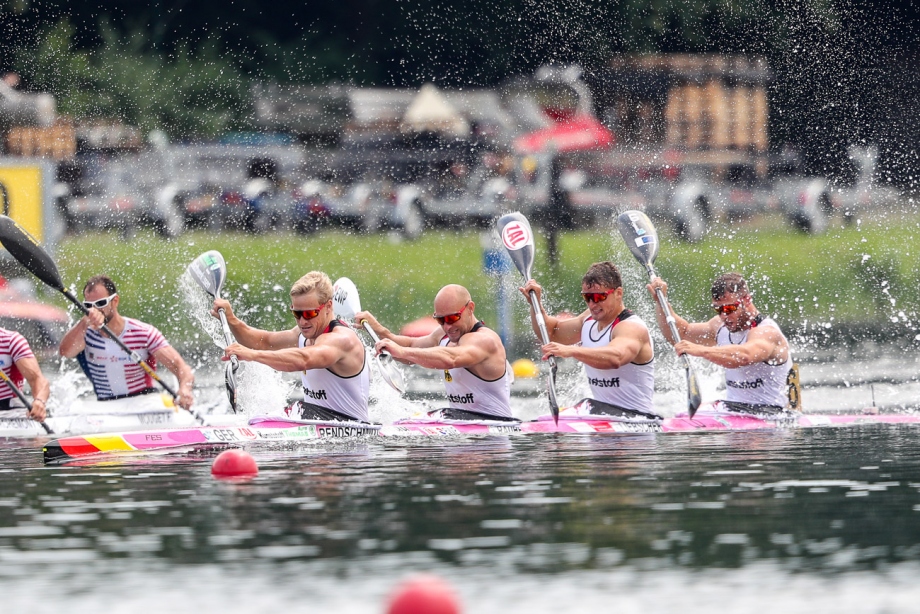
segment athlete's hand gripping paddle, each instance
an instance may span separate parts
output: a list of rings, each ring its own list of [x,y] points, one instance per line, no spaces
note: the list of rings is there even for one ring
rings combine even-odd
[[[361,311],[360,299],[355,285],[349,278],[343,277],[334,282],[333,306],[336,317],[348,321],[353,321],[357,312]],[[375,361],[385,382],[402,395],[406,390],[405,377],[389,353],[383,351],[375,356]],[[359,324],[366,330],[376,344],[380,339],[366,320],[362,320]]]
[[[29,233],[20,227],[14,220],[7,216],[0,214],[0,243],[20,264],[48,286],[60,292],[84,314],[88,315],[89,311],[70,290],[64,287],[56,265],[50,256]],[[113,340],[123,351],[127,353],[132,361],[139,366],[155,381],[176,400],[178,395],[137,353],[129,349],[104,323],[100,329]],[[189,412],[203,425],[205,420],[196,412],[190,409]]]
[[[12,381],[2,369],[0,369],[0,377],[26,407],[30,414],[32,410],[32,405],[24,394]],[[45,421],[38,421],[47,434],[54,434],[54,432]]]
[[[223,283],[226,278],[226,265],[222,254],[214,249],[200,255],[188,266],[187,271],[193,280],[209,295],[214,299],[221,298],[220,294]],[[237,397],[237,385],[235,373],[239,367],[239,360],[234,354],[225,368],[225,385],[233,412],[238,412]],[[219,308],[218,313],[224,338],[225,347],[235,342],[227,321],[224,308]]]
[[[645,267],[650,280],[657,276],[653,266],[659,247],[657,233],[653,224],[644,213],[636,211],[628,211],[621,214],[617,220],[617,226],[628,248],[639,263]],[[682,353],[680,357],[686,371],[688,390],[688,414],[692,418],[701,404],[701,396],[695,371],[688,355]],[[681,340],[674,317],[664,293],[660,288],[655,292],[658,302],[665,315],[668,326],[675,344]]]
[[[524,278],[525,283],[532,278],[531,273],[535,255],[534,238],[530,224],[524,215],[519,212],[513,212],[505,215],[498,219],[496,223],[498,232],[511,260]],[[554,356],[550,355],[548,361],[550,365],[550,373],[547,379],[547,386],[550,409],[555,422],[558,423],[559,407],[556,395],[555,383],[557,371],[557,365]],[[530,291],[529,295],[532,308],[539,328],[542,344],[546,344],[550,342],[541,305],[534,291]]]

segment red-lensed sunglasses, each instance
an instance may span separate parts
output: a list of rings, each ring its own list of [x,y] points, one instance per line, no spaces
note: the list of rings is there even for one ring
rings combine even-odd
[[[586,302],[590,302],[599,303],[605,301],[607,297],[611,294],[615,292],[615,289],[610,289],[604,292],[583,292],[582,295]]]
[[[716,312],[721,315],[729,315],[737,311],[741,307],[743,303],[742,301],[737,301],[739,302],[723,305],[713,307]]]
[[[309,309],[297,310],[292,307],[290,310],[295,319],[298,318],[306,320],[311,320],[315,318],[319,315],[322,310],[324,306],[313,309]]]
[[[453,324],[459,321],[470,302],[468,301],[460,311],[452,314],[442,315],[444,316],[433,315],[433,318],[437,321],[439,325],[449,324]]]

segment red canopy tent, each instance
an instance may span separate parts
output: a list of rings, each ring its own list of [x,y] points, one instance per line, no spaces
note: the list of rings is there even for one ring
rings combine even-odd
[[[559,153],[563,153],[610,147],[615,141],[613,133],[595,118],[588,115],[578,115],[563,120],[556,124],[518,137],[514,142],[514,149],[520,153],[535,153],[551,149]]]

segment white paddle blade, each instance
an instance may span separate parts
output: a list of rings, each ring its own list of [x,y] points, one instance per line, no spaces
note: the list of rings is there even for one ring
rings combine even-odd
[[[647,268],[652,266],[658,253],[659,243],[654,225],[644,213],[637,211],[626,211],[617,218],[617,226],[627,246],[636,259]]]
[[[502,242],[515,266],[526,280],[532,279],[531,272],[534,260],[534,235],[528,220],[521,212],[511,212],[497,219],[496,226]]]
[[[202,254],[193,261],[187,268],[188,273],[197,284],[207,293],[213,297],[219,297],[221,288],[226,277],[226,265],[222,254],[216,250],[211,250]]]
[[[336,317],[345,320],[350,321],[354,320],[355,314],[361,310],[360,298],[355,284],[348,277],[341,277],[334,283],[333,294],[333,306]]]
[[[382,353],[377,356],[377,363],[382,377],[387,384],[401,395],[405,393],[407,389],[405,377],[402,371],[391,356],[385,353]]]

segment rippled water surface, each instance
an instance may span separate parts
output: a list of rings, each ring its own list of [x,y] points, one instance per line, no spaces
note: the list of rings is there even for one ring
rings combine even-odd
[[[5,612],[43,609],[76,612],[278,612],[382,612],[391,588],[413,571],[440,573],[458,590],[466,612],[754,612],[913,612],[920,597],[920,427],[874,425],[756,432],[613,436],[526,436],[447,440],[410,440],[251,450],[262,471],[248,482],[217,481],[210,474],[211,457],[176,455],[43,467],[39,442],[9,442],[0,447],[0,582]]]

